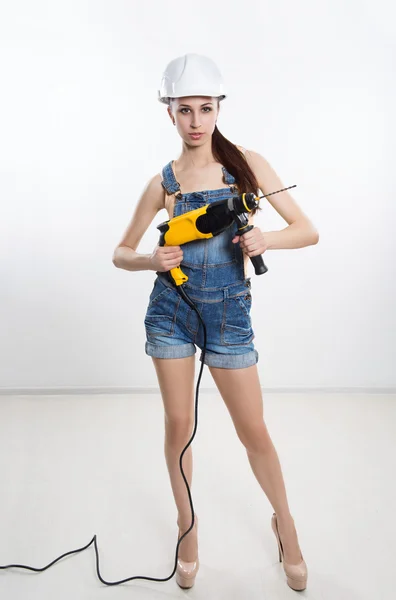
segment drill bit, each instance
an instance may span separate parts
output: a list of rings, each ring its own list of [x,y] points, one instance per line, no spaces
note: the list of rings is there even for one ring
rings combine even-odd
[[[260,199],[268,196],[274,194],[290,189],[296,187],[296,183],[295,185],[290,186],[268,194],[263,195],[258,197],[256,195],[256,199]]]

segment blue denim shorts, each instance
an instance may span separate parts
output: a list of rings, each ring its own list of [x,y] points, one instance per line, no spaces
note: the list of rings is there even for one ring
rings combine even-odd
[[[206,326],[206,346],[204,363],[209,366],[234,369],[248,367],[258,362],[258,353],[254,346],[253,340],[255,336],[250,313],[252,302],[250,277],[221,288],[201,289],[183,284],[183,288],[196,307]],[[144,321],[146,333],[145,351],[147,355],[160,358],[180,358],[190,356],[196,353],[196,345],[201,349],[200,359],[202,362],[204,339],[203,326],[196,312],[182,297],[172,283],[157,274],[149,300]]]

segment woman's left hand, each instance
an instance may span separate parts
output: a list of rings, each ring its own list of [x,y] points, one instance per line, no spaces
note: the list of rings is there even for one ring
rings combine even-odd
[[[250,257],[262,254],[267,250],[268,244],[265,238],[263,233],[260,228],[255,226],[255,227],[246,233],[240,236],[236,234],[232,240],[233,244],[240,240],[240,246],[243,252],[247,254]]]

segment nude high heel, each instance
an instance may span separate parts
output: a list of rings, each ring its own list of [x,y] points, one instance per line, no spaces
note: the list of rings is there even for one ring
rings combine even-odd
[[[179,586],[184,589],[191,588],[194,584],[196,575],[199,569],[199,558],[197,553],[197,557],[195,561],[189,562],[185,561],[178,557],[177,562],[176,577],[176,581]],[[194,528],[198,528],[198,519],[196,514],[194,520],[194,527],[187,535],[185,539],[187,539],[189,534],[193,531]],[[179,531],[178,540],[181,536],[180,529],[179,527]]]
[[[273,513],[271,523],[272,529],[277,539],[279,552],[279,561],[283,562],[283,566],[287,579],[287,583],[289,587],[296,591],[301,591],[306,588],[308,575],[307,570],[307,566],[301,553],[302,561],[297,564],[289,564],[284,561],[283,549],[279,533],[276,513]]]

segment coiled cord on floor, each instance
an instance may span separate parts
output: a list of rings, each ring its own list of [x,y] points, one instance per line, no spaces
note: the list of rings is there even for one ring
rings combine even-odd
[[[20,564],[13,564],[0,566],[0,569],[6,569],[15,567],[22,568],[37,572],[41,572],[47,569],[66,556],[83,551],[89,547],[93,542],[96,555],[96,568],[98,577],[101,582],[108,586],[117,585],[136,579],[142,579],[163,582],[170,580],[174,575],[177,568],[178,550],[181,542],[194,526],[195,518],[195,514],[190,489],[182,467],[182,460],[185,453],[195,436],[198,419],[198,391],[203,369],[206,346],[206,326],[200,314],[192,300],[188,296],[182,285],[175,288],[187,303],[195,310],[203,326],[204,340],[202,355],[202,361],[196,387],[195,410],[195,422],[192,436],[180,455],[179,464],[183,479],[187,488],[192,514],[192,521],[189,528],[178,540],[176,548],[175,561],[174,567],[172,572],[167,578],[158,578],[146,576],[134,576],[122,580],[111,582],[104,580],[100,574],[99,563],[99,557],[96,534],[86,546],[63,554],[44,567],[38,568]]]

